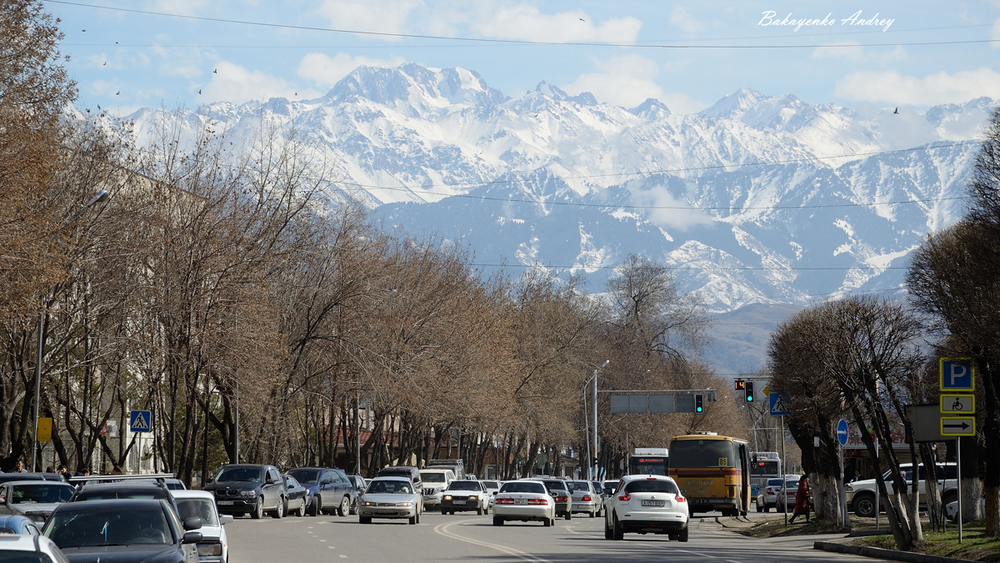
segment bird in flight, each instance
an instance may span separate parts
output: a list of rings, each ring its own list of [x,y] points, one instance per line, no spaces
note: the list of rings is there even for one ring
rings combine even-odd
[[[897,108],[896,106],[894,113],[895,114],[899,114],[898,106]]]
[[[213,72],[213,74],[217,74],[218,70],[217,72],[217,69],[214,69]]]

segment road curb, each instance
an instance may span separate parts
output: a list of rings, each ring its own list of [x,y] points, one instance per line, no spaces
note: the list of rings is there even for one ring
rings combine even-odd
[[[906,563],[968,563],[969,560],[957,559],[911,552],[890,550],[872,547],[848,545],[832,542],[816,541],[813,548],[829,552],[849,554],[886,560],[899,561]]]

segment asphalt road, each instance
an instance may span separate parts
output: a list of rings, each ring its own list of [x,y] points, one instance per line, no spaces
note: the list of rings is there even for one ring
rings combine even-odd
[[[604,540],[602,518],[576,517],[569,521],[558,519],[554,528],[545,528],[539,523],[508,522],[503,527],[493,527],[492,516],[425,514],[419,525],[408,525],[405,520],[375,520],[373,524],[360,525],[356,516],[287,517],[280,520],[239,518],[227,525],[231,563],[271,563],[277,561],[304,563],[339,561],[382,563],[390,562],[467,561],[553,563],[560,562],[622,562],[671,561],[709,563],[714,560],[730,563],[767,561],[797,563],[812,561],[872,561],[865,558],[823,552],[810,548],[816,539],[829,540],[830,536],[759,539],[745,537],[717,523],[714,516],[693,519],[689,543],[671,542],[665,536],[628,534],[623,541]]]

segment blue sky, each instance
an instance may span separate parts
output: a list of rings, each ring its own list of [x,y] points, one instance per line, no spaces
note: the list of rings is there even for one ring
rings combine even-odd
[[[79,84],[81,108],[99,106],[124,116],[141,107],[194,108],[205,103],[224,101],[240,103],[280,96],[300,100],[321,96],[360,63],[391,66],[410,61],[432,68],[464,67],[480,73],[489,85],[515,97],[545,81],[574,94],[589,90],[600,101],[632,108],[652,96],[678,113],[696,112],[743,86],[773,95],[793,94],[808,102],[923,109],[941,103],[961,103],[984,95],[1000,100],[1000,0],[967,2],[879,1],[874,0],[809,2],[747,0],[671,2],[645,0],[591,1],[493,0],[73,0],[47,0],[44,8],[59,18],[66,36],[60,50],[71,58],[67,69]]]

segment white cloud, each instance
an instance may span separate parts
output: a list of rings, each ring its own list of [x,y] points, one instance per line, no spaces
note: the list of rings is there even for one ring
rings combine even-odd
[[[259,71],[253,71],[226,61],[219,61],[216,66],[217,73],[211,74],[211,81],[201,89],[201,94],[197,97],[198,103],[207,103],[221,101],[226,101],[238,104],[253,101],[260,101],[275,97],[284,97],[292,100],[316,97],[316,92],[299,90],[293,85],[289,84],[282,79]]]
[[[562,88],[573,96],[585,91],[593,93],[598,100],[625,107],[633,107],[640,104],[648,98],[662,99],[664,94],[662,88],[653,81],[659,73],[659,68],[656,62],[639,55],[623,55],[595,63],[596,69],[600,72],[583,74],[572,83]]]
[[[1000,73],[984,67],[973,71],[961,71],[951,74],[941,72],[921,78],[903,75],[894,71],[862,71],[853,73],[838,81],[835,90],[836,95],[857,100],[876,102],[884,102],[894,105],[914,105],[921,106],[963,102],[982,96],[995,97],[1000,88]]]
[[[197,15],[201,8],[211,5],[207,0],[156,0],[153,4],[151,9],[154,11],[180,15]]]
[[[704,29],[704,24],[695,18],[683,7],[678,6],[673,9],[670,18],[670,23],[688,33],[696,33]]]
[[[481,18],[474,26],[483,35],[499,38],[530,41],[551,42],[592,41],[597,42],[634,43],[642,25],[641,21],[632,17],[610,18],[597,26],[587,13],[580,10],[558,13],[551,15],[541,13],[536,7],[524,4],[513,6],[501,6]]]
[[[690,202],[676,197],[666,187],[656,186],[650,189],[632,192],[632,202],[636,205],[651,208],[647,210],[647,220],[660,227],[666,227],[684,230],[695,226],[711,224],[715,221],[703,212],[692,208]]]
[[[390,60],[369,58],[363,56],[353,57],[344,53],[339,53],[331,57],[322,53],[311,53],[302,58],[298,71],[299,76],[313,81],[317,86],[325,88],[331,87],[342,78],[361,65],[389,67],[395,67],[405,62],[403,58],[397,57]]]
[[[406,23],[413,11],[422,4],[417,0],[325,0],[319,10],[322,15],[328,18],[331,26],[338,29],[387,33],[407,33]],[[390,38],[382,36],[377,39],[385,40]]]
[[[694,114],[710,106],[709,105],[682,93],[666,93],[660,98],[672,113],[684,115]]]
[[[839,41],[818,47],[812,52],[812,58],[819,59],[841,59],[853,61],[858,61],[866,59],[863,47],[857,41]]]

